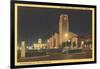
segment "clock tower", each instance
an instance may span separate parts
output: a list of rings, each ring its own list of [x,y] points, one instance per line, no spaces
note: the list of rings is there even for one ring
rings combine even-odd
[[[65,34],[67,36],[66,32],[67,34],[69,31],[69,26],[68,15],[62,15],[64,14],[60,15],[59,26],[59,34],[60,44],[61,46],[62,42],[66,41],[65,40]]]

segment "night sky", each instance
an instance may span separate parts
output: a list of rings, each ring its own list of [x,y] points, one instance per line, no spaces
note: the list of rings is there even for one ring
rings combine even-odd
[[[41,8],[25,7],[18,7],[18,43],[20,46],[20,41],[24,40],[25,42],[26,40],[27,45],[31,45],[33,42],[37,42],[37,39],[40,38],[44,39],[44,40],[50,37],[54,32],[58,32],[59,18],[61,14],[66,14],[70,17],[69,18],[70,31],[79,35],[82,35],[91,34],[92,28],[92,12],[87,10],[87,11],[80,10],[76,10],[62,9],[53,9]]]

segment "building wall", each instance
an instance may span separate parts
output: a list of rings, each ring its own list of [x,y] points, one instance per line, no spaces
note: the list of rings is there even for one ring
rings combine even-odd
[[[55,48],[58,48],[59,46],[59,34],[57,33],[54,34],[55,44]]]

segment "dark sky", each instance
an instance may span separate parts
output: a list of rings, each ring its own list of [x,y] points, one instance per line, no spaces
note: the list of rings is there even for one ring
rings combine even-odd
[[[92,22],[91,24],[92,20],[92,12],[87,10],[87,11],[80,10],[76,10],[62,9],[54,9],[40,8],[24,7],[18,7],[18,44],[20,44],[20,41],[25,40],[28,45],[32,44],[32,43],[37,41],[38,38],[41,38],[46,39],[51,36],[54,32],[58,32],[59,18],[60,15],[62,14],[66,14],[70,17],[69,18],[70,31],[75,33],[79,35],[82,35],[91,34],[92,24],[91,26]]]

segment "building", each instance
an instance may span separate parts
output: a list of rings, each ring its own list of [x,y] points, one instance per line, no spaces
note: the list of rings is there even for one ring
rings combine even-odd
[[[92,36],[87,34],[88,35],[82,35],[78,36],[78,37],[80,44],[80,48],[92,49]]]
[[[62,14],[61,16],[60,14],[59,25],[59,31],[58,29],[59,32],[58,33],[54,33],[54,35],[51,35],[53,36],[49,38],[49,40],[48,44],[50,47],[48,48],[59,48],[57,47],[62,46],[63,43],[66,42],[70,41],[71,43],[70,49],[71,48],[77,48],[78,44],[78,37],[77,39],[78,35],[74,33],[69,31],[69,21],[68,17],[69,19],[68,15]],[[50,45],[50,43],[51,43],[51,44]]]
[[[54,35],[54,48],[59,48],[59,35],[60,34],[56,33]]]
[[[59,48],[59,34],[58,33],[54,33],[54,35],[47,40],[47,45],[49,49],[54,49],[55,47],[55,49]]]
[[[43,43],[41,38],[39,38],[37,43],[35,43],[33,44],[33,48],[36,50],[45,49],[47,45],[46,43]]]
[[[66,41],[65,36],[67,36],[68,31],[69,33],[69,26],[68,15],[61,15],[59,21],[59,33],[60,45],[61,45],[63,41],[64,43],[65,39]]]

